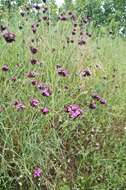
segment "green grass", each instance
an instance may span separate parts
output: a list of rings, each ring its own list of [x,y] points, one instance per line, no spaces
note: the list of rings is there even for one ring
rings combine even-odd
[[[56,26],[50,26],[50,28],[43,24],[39,28],[36,37],[31,33],[31,28],[32,18],[28,21],[18,20],[14,17],[17,22],[9,22],[9,28],[16,33],[16,42],[7,45],[1,37],[0,42],[0,69],[5,64],[9,64],[9,72],[5,73],[0,70],[0,107],[5,111],[0,113],[0,190],[15,190],[19,189],[24,190],[94,190],[126,190],[126,158],[125,154],[126,150],[126,65],[125,63],[126,53],[125,49],[126,45],[126,41],[118,37],[114,39],[107,35],[99,39],[94,38],[90,39],[84,47],[79,47],[76,38],[74,44],[67,45],[66,38],[70,33],[71,29],[71,23],[66,24],[58,22]],[[27,73],[34,70],[39,73],[38,80],[42,81],[50,86],[52,90],[52,96],[48,97],[44,97],[31,85],[31,80],[26,77]],[[85,111],[81,117],[74,120],[70,119],[67,113],[64,112],[64,106],[71,103],[80,104]],[[87,107],[90,104],[92,92],[96,92],[107,100],[107,106],[98,105],[96,110],[91,110]],[[35,56],[42,64],[34,66],[30,64],[31,55],[29,49],[32,38],[38,38],[39,36],[40,41],[36,42],[34,46],[38,48],[38,52]],[[57,75],[56,68],[57,64],[62,66],[69,70],[70,76],[63,78]],[[39,180],[35,183],[32,176],[33,168],[38,165],[42,170],[42,175]],[[26,107],[22,112],[15,110],[13,104],[16,99],[22,100]],[[29,100],[32,97],[40,100],[40,105],[38,109],[30,107]],[[86,78],[81,78],[79,72],[85,68],[90,68],[92,75]],[[50,110],[48,115],[44,116],[38,110],[46,105]],[[24,27],[22,31],[18,30],[18,22],[24,23]],[[9,79],[15,75],[18,81],[13,82]],[[17,64],[21,64],[21,67],[16,67]],[[101,66],[96,68],[96,63]],[[69,89],[64,89],[66,85]],[[51,51],[55,48],[54,52]]]

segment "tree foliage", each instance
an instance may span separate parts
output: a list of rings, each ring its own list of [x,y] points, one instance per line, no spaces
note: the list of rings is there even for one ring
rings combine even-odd
[[[124,0],[76,0],[75,3],[75,9],[79,15],[83,15],[90,16],[92,19],[95,27],[96,26],[106,26],[111,25],[113,30],[113,28],[123,28],[124,33],[126,29],[126,1]]]

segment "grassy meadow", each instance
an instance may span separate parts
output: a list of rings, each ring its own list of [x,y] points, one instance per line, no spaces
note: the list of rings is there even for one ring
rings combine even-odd
[[[40,16],[27,15],[22,17],[17,11],[10,16],[5,13],[3,23],[9,31],[15,34],[15,40],[11,43],[7,43],[5,35],[7,29],[0,31],[0,190],[126,190],[126,88],[126,40],[118,36],[114,37],[110,34],[96,35],[95,29],[89,28],[91,32],[92,36],[86,35],[85,30],[82,32],[77,21],[65,20],[60,19],[55,23],[48,23],[45,18],[40,22]],[[84,37],[85,45],[79,45],[78,42],[80,35]],[[77,114],[74,111],[69,105],[78,105]],[[92,95],[96,94],[101,97],[100,101]],[[37,48],[36,53],[32,52],[31,48]],[[76,35],[71,34],[74,27]],[[31,27],[34,22],[39,24]],[[32,32],[33,28],[35,28],[36,32]],[[37,169],[38,173],[34,173]]]

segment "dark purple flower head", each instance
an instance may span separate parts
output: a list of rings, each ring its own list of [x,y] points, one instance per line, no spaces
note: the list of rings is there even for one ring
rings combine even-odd
[[[91,71],[88,69],[86,69],[81,72],[81,73],[83,77],[90,76],[91,76]]]
[[[3,32],[5,30],[7,30],[7,27],[3,25],[0,25],[0,31]]]
[[[70,43],[70,39],[71,38],[67,37],[67,43]]]
[[[40,113],[47,114],[49,113],[49,109],[46,107],[40,110],[42,112]]]
[[[38,83],[38,81],[36,80],[32,80],[31,82],[33,86],[36,86]]]
[[[32,66],[33,65],[37,64],[37,60],[36,59],[32,59],[31,62]]]
[[[39,105],[39,101],[36,99],[32,98],[30,101],[30,105],[33,107],[37,107]]]
[[[89,106],[90,109],[96,109],[96,103],[95,102],[91,102]]]
[[[36,33],[37,29],[37,28],[36,24],[32,24],[31,29],[32,27],[32,32],[35,33]]]
[[[3,64],[2,71],[7,72],[9,69],[8,65],[5,64],[4,66]]]
[[[107,103],[107,101],[105,99],[101,98],[100,101],[101,104],[106,105]]]
[[[40,10],[41,6],[40,8],[39,4],[35,3],[37,4],[33,4],[33,8],[37,9],[35,10]]]
[[[33,44],[35,40],[33,39],[31,41]]]
[[[17,79],[14,75],[11,79],[14,83]]]
[[[30,78],[35,78],[37,75],[38,74],[33,71],[29,71],[31,72],[27,73],[27,77]]]
[[[43,84],[38,84],[38,86],[37,86],[43,96],[47,96],[45,97],[51,96],[52,93],[49,87]]]
[[[17,100],[16,100],[14,104],[14,105],[18,112],[19,111],[20,111],[24,109],[25,107],[23,103],[21,101]]]
[[[74,40],[72,39],[69,41],[72,43],[74,43]]]
[[[47,97],[51,95],[52,93],[49,87],[44,87],[41,91],[43,96],[47,96]]]
[[[74,28],[78,27],[77,26],[77,23],[74,23]]]
[[[77,16],[74,14],[71,15],[71,20],[74,21],[78,20],[77,19]]]
[[[21,11],[20,13],[23,18],[25,16],[25,12]]]
[[[81,46],[86,44],[86,41],[82,39],[80,40],[79,40],[78,44]]]
[[[71,10],[70,12],[69,10],[68,15],[70,15],[71,17],[72,13]]]
[[[11,42],[15,41],[15,39],[16,35],[14,33],[7,31],[3,34],[3,36],[4,38],[7,43],[11,43]]]
[[[30,47],[31,53],[36,54],[38,50],[36,49],[38,48]]]
[[[57,70],[58,74],[61,76],[65,77],[69,75],[68,71],[61,67],[58,67]]]
[[[76,32],[74,31],[72,31],[72,35],[76,35]]]
[[[21,31],[23,27],[20,25],[19,28]]]
[[[69,113],[70,117],[74,119],[80,116],[83,112],[79,105],[75,104],[70,104],[72,105],[69,105],[65,107],[65,111]]]
[[[42,17],[44,21],[48,20],[48,17],[46,16],[44,16]]]
[[[58,18],[62,21],[66,21],[68,18],[64,15],[62,16],[61,16]]]
[[[95,93],[93,95],[92,93],[92,98],[98,101],[102,98],[101,97]]]
[[[88,37],[92,37],[92,35],[91,34],[87,32],[86,34]]]
[[[36,167],[33,171],[33,177],[36,178],[41,177],[42,173],[42,170],[38,167]]]

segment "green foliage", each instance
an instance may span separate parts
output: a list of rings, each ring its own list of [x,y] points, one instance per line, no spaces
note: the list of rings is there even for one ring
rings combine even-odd
[[[72,10],[73,6],[72,0],[64,0],[64,6],[65,10]]]
[[[124,29],[124,34],[126,31],[126,1],[124,0],[119,1],[117,0],[80,0],[76,0],[75,4],[75,8],[78,14],[81,15],[86,15],[91,17],[95,27],[98,26],[102,26],[100,25],[108,26],[108,24],[113,31],[113,32],[116,30],[121,28],[122,26]]]
[[[58,8],[55,0],[50,0],[49,3],[50,17],[52,20],[56,20],[57,18]]]

